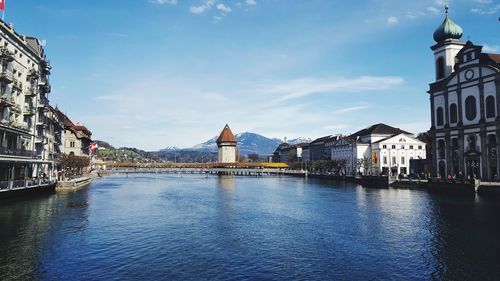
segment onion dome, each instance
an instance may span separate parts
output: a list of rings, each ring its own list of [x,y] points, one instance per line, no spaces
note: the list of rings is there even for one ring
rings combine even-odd
[[[445,6],[446,12],[446,17],[442,24],[437,28],[433,35],[434,40],[439,43],[448,39],[457,39],[457,40],[461,38],[463,34],[463,29],[458,25],[448,18],[448,6]]]
[[[236,144],[237,142],[237,141],[234,135],[228,125],[226,123],[226,125],[220,135],[217,140],[217,144],[226,143],[232,143]]]

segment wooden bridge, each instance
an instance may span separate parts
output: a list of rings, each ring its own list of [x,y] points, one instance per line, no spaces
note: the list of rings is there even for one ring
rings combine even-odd
[[[99,170],[104,170],[109,173],[163,173],[186,174],[214,174],[237,175],[254,175],[258,176],[263,175],[306,175],[305,171],[288,170],[288,165],[284,163],[123,163],[98,162],[93,163],[94,167]]]

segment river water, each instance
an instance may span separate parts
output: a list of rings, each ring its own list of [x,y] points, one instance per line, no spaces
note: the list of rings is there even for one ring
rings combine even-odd
[[[0,201],[0,280],[431,280],[494,280],[500,278],[500,200],[496,199],[435,195],[422,191],[364,188],[355,184],[287,177],[236,177],[161,175],[110,176],[97,180],[83,191],[19,200]]]

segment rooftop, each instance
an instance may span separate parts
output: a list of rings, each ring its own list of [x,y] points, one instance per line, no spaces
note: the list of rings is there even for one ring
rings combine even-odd
[[[226,124],[224,128],[220,134],[217,140],[217,144],[223,143],[225,142],[237,144],[237,141],[234,135],[228,125]]]

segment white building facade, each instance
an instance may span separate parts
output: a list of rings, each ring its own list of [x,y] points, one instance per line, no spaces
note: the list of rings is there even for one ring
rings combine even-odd
[[[47,114],[49,110],[48,95],[51,90],[49,79],[51,67],[45,55],[43,47],[36,38],[24,36],[17,33],[12,26],[0,20],[0,169],[0,189],[7,189],[28,187],[35,183],[31,180],[45,174],[49,179],[53,174],[55,155],[48,152],[49,139],[54,143],[57,127],[52,127],[52,121]]]
[[[426,159],[426,150],[425,143],[407,134],[403,133],[388,137],[371,144],[372,167],[374,171],[379,171],[383,174],[397,175],[402,174],[409,174],[410,168],[410,160],[415,159]]]
[[[409,174],[410,159],[425,159],[426,156],[425,143],[413,137],[412,134],[384,124],[377,124],[346,137],[340,137],[331,150],[331,160],[344,161],[344,167],[345,174],[353,175],[358,173],[375,175],[382,174],[388,175]]]
[[[482,46],[478,46],[469,41],[465,43],[459,40],[463,32],[461,28],[449,19],[447,15],[443,23],[434,33],[435,45],[431,47],[434,53],[434,60],[436,79],[430,85],[431,125],[430,131],[434,157],[433,161],[437,176],[443,177],[452,176],[492,180],[499,175],[498,138],[500,131],[500,55],[483,53]]]

